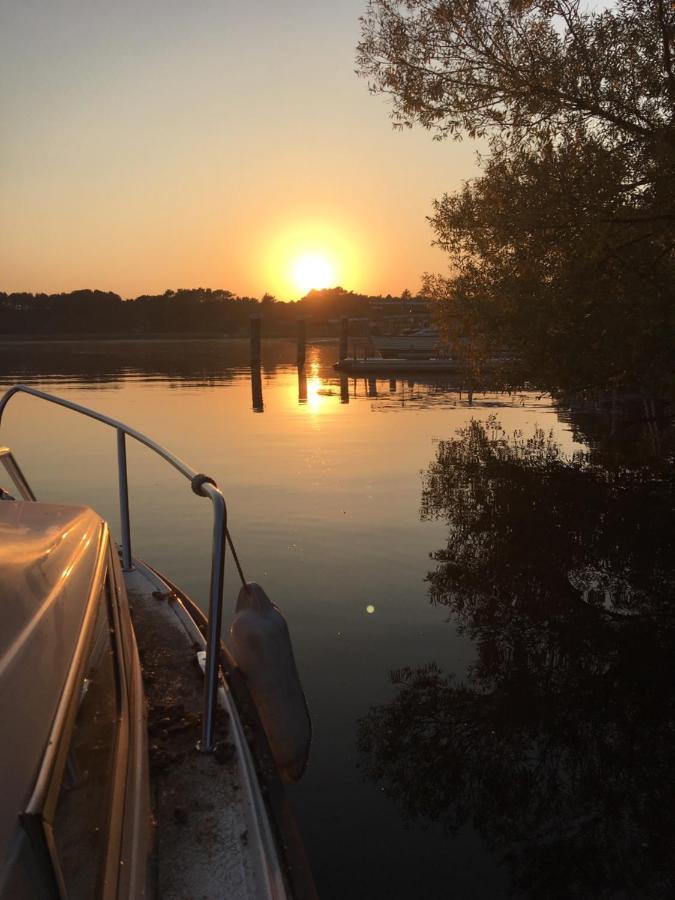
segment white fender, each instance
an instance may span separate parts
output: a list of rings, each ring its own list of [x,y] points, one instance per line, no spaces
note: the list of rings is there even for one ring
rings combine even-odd
[[[258,583],[248,583],[247,588],[242,588],[238,596],[235,616],[230,629],[231,641],[234,658],[244,675],[264,729],[276,764],[285,781],[292,782],[300,778],[307,764],[311,739],[311,722],[305,697],[295,663],[288,626],[280,610],[270,600]]]

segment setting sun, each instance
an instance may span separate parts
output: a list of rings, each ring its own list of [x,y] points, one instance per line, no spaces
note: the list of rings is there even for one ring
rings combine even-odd
[[[277,297],[287,299],[301,299],[311,290],[341,286],[346,289],[353,289],[353,285],[363,283],[364,273],[361,249],[366,243],[366,237],[360,232],[358,223],[342,218],[336,214],[332,221],[323,221],[309,217],[290,222],[269,221],[269,231],[260,237],[261,245],[266,246],[262,271],[269,290],[275,293]]]
[[[296,286],[302,293],[306,293],[313,289],[319,289],[334,286],[337,282],[335,268],[325,255],[317,254],[306,254],[297,258],[292,265],[292,277]]]

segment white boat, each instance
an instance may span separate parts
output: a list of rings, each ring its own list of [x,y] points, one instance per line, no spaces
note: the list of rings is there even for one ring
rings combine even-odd
[[[371,335],[370,337],[374,350],[383,357],[392,358],[425,359],[442,356],[446,349],[442,341],[440,333],[434,329],[428,327],[397,335]]]
[[[0,710],[6,727],[0,751],[0,898],[12,898],[224,898],[270,900],[316,897],[311,875],[284,795],[281,776],[290,781],[302,773],[309,749],[310,725],[284,620],[259,587],[244,580],[229,532],[224,497],[212,479],[197,472],[140,432],[85,407],[25,386],[15,386],[0,401],[0,417],[12,397],[23,392],[94,419],[114,429],[117,441],[121,544],[118,549],[104,520],[88,507],[37,502],[10,448],[0,446],[0,458],[19,500],[0,490]],[[208,618],[179,588],[132,554],[126,459],[127,437],[143,443],[187,478],[194,492],[209,501],[213,512],[213,541]],[[243,581],[231,630],[238,659],[234,660],[221,642],[224,567],[227,547]]]

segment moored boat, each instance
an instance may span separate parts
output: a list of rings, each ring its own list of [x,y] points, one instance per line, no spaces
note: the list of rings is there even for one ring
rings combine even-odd
[[[3,803],[0,815],[0,897],[29,897],[292,898],[315,897],[314,883],[281,785],[300,776],[307,759],[311,729],[285,622],[258,586],[245,581],[229,531],[224,498],[217,485],[139,432],[85,407],[25,386],[15,386],[0,401],[0,418],[12,395],[26,393],[102,422],[116,431],[122,540],[118,549],[104,520],[88,507],[38,503],[11,450],[0,446],[0,459],[14,487],[0,495],[0,708],[12,731],[0,750]],[[210,500],[213,512],[213,543],[208,617],[174,584],[132,554],[126,467],[126,438],[139,440],[185,476],[196,494]],[[242,582],[233,628],[240,659],[235,660],[220,640],[225,556],[228,547]]]
[[[391,358],[416,359],[420,360],[427,359],[444,355],[446,348],[443,344],[440,333],[435,329],[427,327],[395,335],[385,335],[371,334],[370,339],[374,350],[383,357]]]

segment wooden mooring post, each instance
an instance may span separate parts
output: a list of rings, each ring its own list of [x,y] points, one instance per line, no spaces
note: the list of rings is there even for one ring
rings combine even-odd
[[[305,369],[303,365],[298,364],[298,402],[302,405],[307,403],[307,378]]]
[[[261,359],[261,320],[260,316],[251,316],[250,321],[250,359],[252,365],[260,365]]]
[[[260,363],[251,363],[251,381],[252,403],[252,407],[254,411],[260,413],[264,412],[263,391],[262,387],[261,370]]]
[[[348,343],[349,323],[347,317],[342,317],[340,321],[339,361],[348,357]]]
[[[349,404],[349,386],[348,377],[344,374],[340,374],[340,402],[343,404]]]
[[[306,318],[297,318],[297,364],[299,367],[304,366],[306,355]]]

